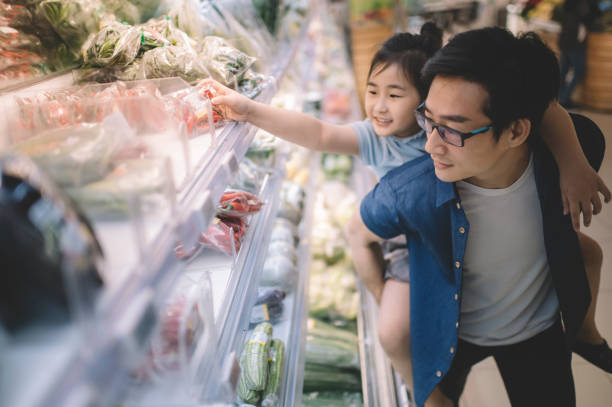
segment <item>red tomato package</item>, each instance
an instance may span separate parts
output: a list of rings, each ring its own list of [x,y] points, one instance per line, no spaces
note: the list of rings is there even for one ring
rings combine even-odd
[[[217,210],[217,216],[224,218],[241,218],[257,212],[261,209],[263,202],[254,194],[241,190],[227,189],[221,197]]]
[[[246,232],[248,226],[244,219],[240,218],[227,218],[223,219],[219,218],[215,218],[215,219],[206,232],[201,234],[199,240],[203,247],[215,250],[228,254],[233,254],[232,247],[232,240],[235,247],[236,252],[240,251],[241,242]]]

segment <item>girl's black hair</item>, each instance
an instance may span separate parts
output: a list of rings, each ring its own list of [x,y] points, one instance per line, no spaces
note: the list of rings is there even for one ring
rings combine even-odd
[[[383,43],[381,47],[373,57],[368,74],[368,79],[375,69],[385,70],[388,66],[396,63],[400,65],[406,78],[408,78],[417,89],[422,99],[426,98],[427,90],[427,86],[421,79],[421,71],[426,61],[441,48],[442,42],[442,32],[433,22],[427,22],[421,28],[420,34],[400,33],[394,35]]]

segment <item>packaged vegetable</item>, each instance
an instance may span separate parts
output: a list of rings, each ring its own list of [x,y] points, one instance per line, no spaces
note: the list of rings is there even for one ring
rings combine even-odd
[[[202,334],[204,329],[204,322],[200,315],[197,302],[193,301],[181,295],[173,298],[163,311],[161,319],[161,327],[159,335],[152,341],[152,350],[155,363],[158,369],[167,370],[178,370],[192,355],[198,340]]]
[[[278,288],[258,288],[258,295],[256,300],[255,305],[264,304],[272,305],[281,303],[286,296],[286,292]]]
[[[241,162],[239,166],[238,172],[231,186],[232,188],[241,189],[255,194],[259,189],[261,185],[261,180],[264,178],[265,170],[257,165],[251,160],[245,157]]]
[[[217,216],[224,218],[238,218],[250,215],[257,212],[261,209],[263,202],[255,195],[245,191],[235,190],[229,190],[224,191],[217,208]]]
[[[106,8],[109,12],[115,15],[116,19],[122,23],[126,23],[132,25],[139,24],[142,20],[142,16],[140,11],[137,6],[128,1],[122,0],[102,0],[102,2]]]
[[[9,27],[22,30],[28,30],[32,28],[32,14],[24,5],[14,4],[7,4],[3,2],[0,2],[0,26]]]
[[[24,153],[29,156],[57,183],[62,186],[72,187],[79,186],[102,179],[111,169],[113,155],[120,148],[121,135],[113,130],[117,129],[104,124],[82,124],[74,126],[49,131],[28,139],[14,146],[15,150]]]
[[[264,264],[261,279],[262,285],[279,286],[286,290],[292,289],[295,284],[297,276],[297,270],[292,261],[284,256],[275,255],[267,258]]]
[[[254,62],[255,58],[249,56],[230,45],[224,39],[214,36],[209,36],[204,38],[202,45],[202,57],[211,75],[220,82],[230,87],[237,88],[238,83],[242,76],[251,66]]]
[[[19,49],[37,53],[41,50],[42,44],[40,40],[37,36],[21,32],[13,28],[4,26],[0,26],[0,49],[4,49],[6,52],[14,49]]]
[[[291,241],[277,240],[270,242],[268,249],[268,255],[270,256],[279,255],[287,258],[291,260],[294,265],[297,265],[297,255],[295,247]]]
[[[247,225],[245,221],[241,218],[224,218],[226,219],[215,218],[207,230],[207,231],[200,235],[199,240],[203,247],[219,251],[226,254],[233,254],[233,249],[235,249],[236,253],[240,250],[242,239],[246,233]]]
[[[129,213],[131,205],[131,201],[135,196],[139,197],[143,205],[150,206],[156,206],[166,199],[164,195],[172,181],[169,177],[165,160],[149,158],[128,160],[118,163],[113,170],[102,180],[88,184],[80,188],[73,188],[66,191],[83,208],[90,217],[107,219],[123,217]]]
[[[38,6],[41,12],[55,31],[69,47],[73,52],[78,53],[90,34],[98,32],[101,16],[99,12],[101,9],[101,3],[97,0],[44,0]]]
[[[244,377],[246,385],[250,390],[263,391],[265,387],[268,373],[268,361],[271,339],[272,341],[273,328],[270,323],[264,322],[255,327],[251,333],[242,353],[241,360],[241,375]]]
[[[149,79],[153,78],[180,77],[189,83],[194,83],[210,76],[207,70],[200,62],[198,56],[189,51],[179,47],[173,46],[167,46],[150,50],[145,53],[142,59],[143,71],[146,78]]]
[[[279,339],[272,339],[270,348],[268,366],[268,373],[266,385],[263,394],[262,407],[273,407],[278,404],[283,376],[283,370],[285,358],[285,347],[283,342]]]
[[[271,305],[265,304],[255,305],[251,311],[250,324],[250,328],[260,323],[264,322],[268,322],[272,324],[276,324],[279,320],[280,321],[283,314],[284,307],[282,302]]]
[[[89,38],[83,47],[84,64],[89,66],[102,67],[113,65],[125,66],[131,64],[138,54],[140,47],[140,33],[137,28],[113,22],[103,27],[98,33]]]

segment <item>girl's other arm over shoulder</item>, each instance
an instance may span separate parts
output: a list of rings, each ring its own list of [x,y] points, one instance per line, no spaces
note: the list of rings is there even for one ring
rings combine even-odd
[[[314,150],[332,153],[358,155],[359,151],[358,139],[354,130],[349,125],[335,125],[327,123],[305,114],[274,107],[254,101],[230,89],[211,79],[206,79],[199,84],[212,86],[217,91],[217,96],[212,99],[212,103],[222,112],[227,119],[239,121],[246,121],[276,136],[291,142]]]
[[[580,213],[582,210],[584,226],[589,226],[593,215],[599,213],[603,207],[599,193],[603,194],[605,202],[609,202],[611,198],[610,190],[591,166],[585,156],[579,143],[573,123],[568,113],[555,101],[549,106],[544,115],[541,126],[541,136],[554,156],[560,170],[560,184],[565,215],[571,213],[572,223],[577,232],[580,228]]]

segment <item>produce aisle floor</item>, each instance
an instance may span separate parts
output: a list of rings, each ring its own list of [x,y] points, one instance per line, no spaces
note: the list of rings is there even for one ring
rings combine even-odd
[[[612,344],[612,202],[605,205],[601,213],[594,218],[589,228],[582,227],[582,231],[596,240],[602,248],[604,257],[596,315],[596,322],[601,334]],[[463,397],[460,403],[461,407],[510,407],[502,381],[493,359],[489,358],[474,367],[469,377]],[[576,388],[578,407],[605,407],[611,405],[612,395],[612,374],[608,374],[590,364],[574,353],[573,358],[573,369]],[[605,135],[607,148],[600,174],[608,186],[612,190],[612,114],[605,114],[586,111],[580,111],[597,123]]]

